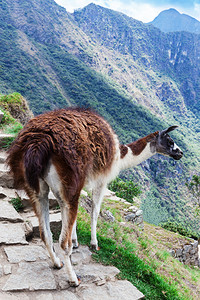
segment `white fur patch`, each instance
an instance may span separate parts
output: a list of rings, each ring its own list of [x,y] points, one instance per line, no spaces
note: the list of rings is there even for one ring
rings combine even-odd
[[[137,166],[139,164],[149,158],[153,156],[156,153],[152,153],[151,149],[150,148],[150,143],[147,143],[147,144],[143,151],[138,155],[133,155],[132,151],[127,145],[128,151],[126,155],[125,155],[123,159],[120,160],[120,170],[128,168]]]
[[[173,150],[180,150],[180,149],[174,142]]]

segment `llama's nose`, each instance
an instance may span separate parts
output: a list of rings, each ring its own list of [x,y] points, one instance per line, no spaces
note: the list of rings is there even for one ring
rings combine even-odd
[[[182,158],[183,154],[182,150],[178,149],[176,150],[177,154],[179,154]]]
[[[174,151],[178,154],[183,155],[183,153],[181,149],[178,148]]]

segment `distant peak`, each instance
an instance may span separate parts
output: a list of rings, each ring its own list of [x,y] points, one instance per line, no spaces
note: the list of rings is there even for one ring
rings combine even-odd
[[[179,16],[181,15],[177,10],[173,8],[168,8],[170,9],[167,9],[163,11],[162,10],[154,20],[159,19],[157,18],[161,18],[167,15]]]
[[[173,8],[169,8],[169,9],[162,11],[165,12],[174,12],[180,14],[177,10]]]
[[[179,13],[176,9],[172,8],[170,8],[159,13],[158,15],[152,22],[148,23],[153,25],[161,30],[161,31],[166,32],[184,31],[199,34],[200,32],[200,22],[194,18],[188,15]]]
[[[95,6],[95,8],[99,6],[92,2],[90,3],[83,8],[94,8]]]

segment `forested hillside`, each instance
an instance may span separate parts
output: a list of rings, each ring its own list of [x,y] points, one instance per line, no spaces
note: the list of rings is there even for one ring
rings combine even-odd
[[[5,94],[12,92],[19,92],[26,98],[35,115],[44,111],[72,105],[89,106],[100,112],[112,125],[123,143],[128,143],[151,132],[163,129],[167,126],[176,124],[180,126],[173,136],[177,144],[184,150],[184,158],[178,162],[158,156],[146,162],[135,170],[126,172],[121,176],[132,178],[142,187],[142,207],[144,211],[145,220],[157,224],[171,218],[183,222],[198,232],[198,225],[195,219],[191,203],[191,197],[184,184],[199,167],[199,137],[200,83],[199,79],[200,65],[198,54],[200,46],[200,36],[188,33],[175,33],[165,34],[155,27],[147,25],[119,13],[92,4],[83,9],[70,14],[52,0],[0,0],[0,93]]]

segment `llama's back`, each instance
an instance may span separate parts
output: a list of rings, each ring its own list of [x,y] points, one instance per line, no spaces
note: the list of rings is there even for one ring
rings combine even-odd
[[[59,168],[60,174],[64,174],[68,169],[68,174],[73,175],[77,181],[83,181],[88,172],[101,173],[107,170],[111,167],[116,150],[116,143],[114,133],[109,124],[101,117],[97,114],[89,110],[77,109],[63,109],[55,111],[49,112],[38,116],[29,121],[20,133],[11,147],[8,152],[8,158],[7,162],[14,176],[16,188],[24,188],[26,182],[37,191],[39,187],[38,178],[43,175],[50,160]],[[62,176],[64,181],[69,180],[67,179]]]

